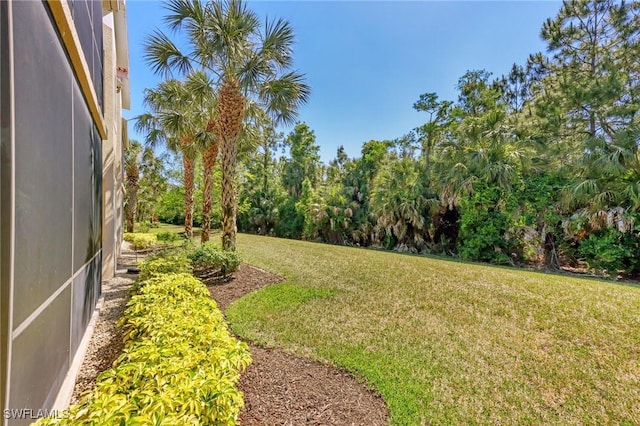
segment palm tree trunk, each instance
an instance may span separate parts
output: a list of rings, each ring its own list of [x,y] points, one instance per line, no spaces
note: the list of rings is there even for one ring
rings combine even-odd
[[[137,195],[138,185],[137,180],[128,179],[126,187],[127,191],[127,200],[125,213],[126,221],[126,232],[134,232],[135,219],[136,215]]]
[[[192,154],[187,152],[183,152],[184,183],[184,205],[185,227],[185,234],[188,239],[192,238],[193,234],[193,221],[194,199],[194,182],[195,156]]]
[[[137,165],[134,164],[129,166],[126,171],[127,176],[126,179],[126,186],[127,202],[125,206],[125,215],[126,225],[125,223],[126,232],[134,232],[135,222],[137,210],[137,193],[139,186],[139,173]]]
[[[201,235],[201,242],[204,243],[209,241],[211,225],[211,218],[210,218],[213,200],[213,172],[219,149],[219,145],[217,140],[215,140],[210,142],[203,153],[203,192],[203,219]]]
[[[245,99],[240,90],[238,82],[232,79],[225,79],[220,90],[218,108],[218,135],[221,142],[222,188],[222,244],[223,250],[236,251],[236,235],[237,231],[236,220],[237,207],[235,181],[236,176],[237,146],[244,116]]]

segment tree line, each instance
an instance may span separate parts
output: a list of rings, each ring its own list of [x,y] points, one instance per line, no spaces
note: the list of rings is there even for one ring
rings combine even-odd
[[[547,51],[531,54],[525,64],[514,64],[509,73],[496,78],[487,70],[470,70],[458,79],[456,100],[443,100],[429,91],[417,96],[413,108],[423,114],[424,124],[395,139],[365,141],[357,158],[349,158],[341,146],[330,164],[322,164],[312,128],[301,122],[286,136],[278,132],[278,123],[268,119],[246,120],[243,136],[236,146],[238,167],[233,174],[237,224],[241,231],[341,244],[385,248],[404,252],[442,254],[502,264],[535,264],[553,268],[585,266],[612,274],[635,275],[640,269],[640,152],[639,86],[640,78],[640,3],[612,0],[566,0],[556,16],[543,23],[540,36],[547,42]]]
[[[244,231],[332,243],[391,249],[405,252],[445,254],[502,264],[536,264],[554,268],[583,265],[616,275],[619,271],[631,275],[640,271],[640,152],[639,88],[640,78],[640,4],[610,1],[565,1],[556,17],[547,20],[540,31],[549,51],[530,55],[525,65],[514,64],[508,74],[495,79],[487,70],[470,70],[458,79],[456,101],[440,100],[435,92],[419,95],[412,108],[424,114],[424,124],[393,140],[372,140],[363,144],[358,158],[349,158],[341,146],[328,166],[321,163],[313,131],[302,122],[285,138],[272,132],[263,136],[259,149],[243,162],[239,223]],[[278,145],[288,148],[289,156],[277,159]]]

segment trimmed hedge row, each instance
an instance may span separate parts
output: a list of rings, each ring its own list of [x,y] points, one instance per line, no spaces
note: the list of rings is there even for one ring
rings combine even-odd
[[[38,425],[136,425],[140,424],[175,425],[196,424],[219,425],[235,425],[243,402],[242,393],[237,388],[240,373],[252,362],[247,346],[230,335],[222,314],[206,288],[201,282],[188,273],[160,274],[151,271],[160,259],[153,259],[141,265],[141,273],[149,278],[138,282],[132,291],[133,295],[119,324],[123,329],[125,349],[112,368],[99,375],[95,388],[83,398],[82,402],[73,406],[59,419],[48,418],[38,421]]]

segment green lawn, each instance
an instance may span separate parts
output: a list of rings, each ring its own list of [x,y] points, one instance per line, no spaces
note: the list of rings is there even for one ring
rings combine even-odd
[[[154,227],[149,228],[149,233],[156,234],[162,232],[169,232],[180,233],[184,232],[184,225],[176,225],[164,223],[158,223],[158,227],[154,228]],[[201,228],[197,227],[193,227],[193,232],[199,234]],[[136,226],[140,226],[142,224],[137,223]]]
[[[249,263],[287,277],[286,282],[262,289],[234,303],[226,313],[236,333],[267,346],[276,346],[339,365],[366,379],[383,397],[390,409],[394,425],[444,424],[640,424],[640,287],[415,256],[247,235],[238,236],[241,255]]]

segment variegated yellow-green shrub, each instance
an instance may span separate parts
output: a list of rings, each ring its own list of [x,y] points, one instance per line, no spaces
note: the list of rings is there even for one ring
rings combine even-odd
[[[119,324],[123,329],[125,347],[112,368],[99,375],[94,391],[86,394],[81,402],[73,406],[59,419],[40,419],[37,424],[44,425],[235,425],[243,402],[242,394],[237,387],[239,374],[252,362],[247,345],[231,336],[222,315],[203,284],[191,275],[183,273],[159,275],[139,283]]]
[[[156,276],[169,273],[192,273],[192,267],[191,262],[184,251],[180,250],[171,250],[155,255],[148,256],[140,265],[140,272],[138,284],[143,282],[143,281]]]
[[[146,233],[125,233],[123,237],[125,241],[130,242],[135,250],[145,250],[149,249],[158,244],[158,241],[154,234]]]

